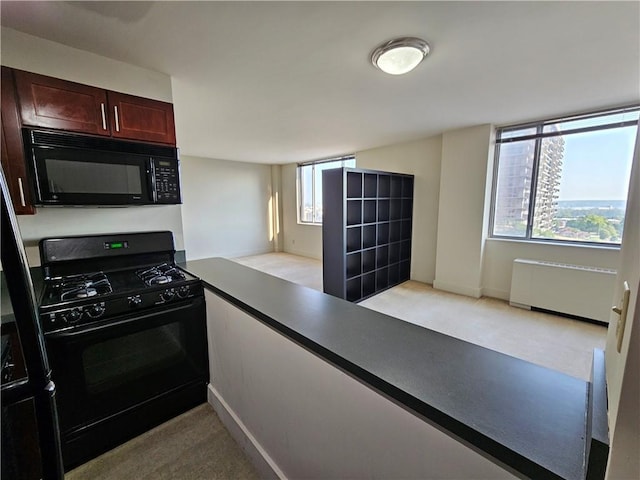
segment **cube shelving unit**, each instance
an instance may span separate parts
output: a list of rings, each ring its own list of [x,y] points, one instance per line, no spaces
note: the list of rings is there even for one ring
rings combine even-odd
[[[353,302],[357,302],[409,279],[410,274],[414,175],[350,168],[337,168],[323,171],[322,187],[323,191],[323,284],[324,292]]]

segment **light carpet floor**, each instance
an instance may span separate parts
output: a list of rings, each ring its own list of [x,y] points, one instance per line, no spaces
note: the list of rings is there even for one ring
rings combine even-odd
[[[593,348],[603,349],[606,341],[606,327],[564,317],[512,307],[505,301],[489,298],[473,298],[437,290],[426,284],[414,281],[409,281],[362,301],[359,305],[469,342],[550,368],[589,381]],[[322,261],[284,253],[269,253],[265,254],[232,259],[239,263],[314,289],[322,291]]]
[[[222,424],[210,404],[203,404],[149,431],[73,470],[65,475],[65,480],[221,480],[239,479],[253,480],[260,478],[244,453]]]

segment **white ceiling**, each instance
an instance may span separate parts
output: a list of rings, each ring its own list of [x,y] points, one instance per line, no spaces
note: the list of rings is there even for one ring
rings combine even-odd
[[[1,25],[36,36],[171,75],[179,146],[182,154],[263,163],[286,163],[323,158],[429,136],[446,130],[487,123],[504,124],[638,102],[640,98],[640,2],[142,2],[1,2]],[[370,65],[369,55],[378,44],[398,36],[420,36],[429,42],[433,52],[416,70],[405,76],[387,76]]]

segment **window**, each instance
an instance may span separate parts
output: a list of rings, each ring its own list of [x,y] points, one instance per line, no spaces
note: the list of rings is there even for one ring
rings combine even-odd
[[[638,130],[640,107],[626,108],[523,125],[498,128],[496,140],[496,167],[493,192],[491,232],[493,237],[498,237],[606,244],[619,244],[621,240],[635,140]]]
[[[298,173],[298,194],[299,222],[303,223],[322,224],[322,171],[328,169],[347,167],[355,167],[355,157],[352,155],[339,158],[330,159],[319,161],[299,164],[297,169]]]

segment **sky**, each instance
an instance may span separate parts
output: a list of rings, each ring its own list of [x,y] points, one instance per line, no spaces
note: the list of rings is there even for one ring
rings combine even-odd
[[[563,164],[563,172],[559,195],[559,200],[626,200],[637,129],[636,125],[621,129],[605,130],[565,136],[565,152]]]

